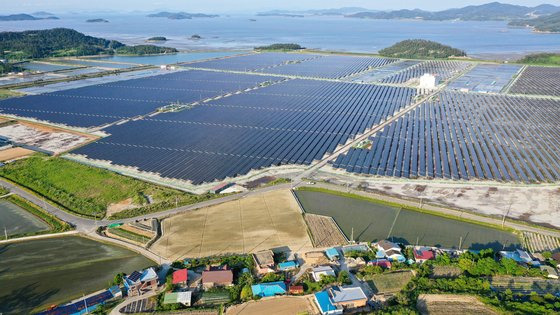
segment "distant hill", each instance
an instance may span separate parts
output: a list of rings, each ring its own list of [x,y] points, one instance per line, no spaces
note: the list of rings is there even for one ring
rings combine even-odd
[[[412,58],[416,59],[427,58],[439,58],[460,57],[467,56],[464,51],[445,45],[431,41],[419,39],[408,40],[402,41],[379,51],[380,55],[388,57],[401,58]]]
[[[262,16],[304,16],[308,15],[323,16],[336,16],[354,14],[354,13],[367,11],[369,10],[361,7],[343,7],[341,8],[322,9],[308,10],[295,11],[289,10],[275,10],[263,12],[258,13],[257,15]]]
[[[26,14],[11,14],[13,15],[8,15],[0,16],[0,21],[14,21],[35,20],[57,20],[60,18],[51,15],[43,17],[37,17],[32,15]]]
[[[99,18],[95,18],[97,19],[89,19],[85,21],[88,23],[108,23],[109,21],[105,19]]]
[[[219,16],[217,15],[213,15],[198,13],[176,12],[168,12],[164,11],[162,12],[151,14],[149,14],[148,17],[160,18],[177,19],[183,19],[202,18],[214,18]]]
[[[538,17],[540,18],[530,19],[518,20],[510,22],[509,25],[516,26],[523,26],[532,27],[535,31],[544,32],[560,32],[560,12],[548,16]]]
[[[31,15],[36,16],[44,16],[42,17],[48,16],[52,16],[56,15],[49,12],[43,11],[38,11],[36,12],[31,13]]]
[[[20,32],[0,32],[0,59],[19,60],[34,58],[41,58],[61,56],[77,56],[103,54],[112,54],[116,53],[141,55],[142,54],[152,54],[177,52],[175,48],[161,47],[150,45],[129,46],[117,41],[94,37],[85,35],[72,29],[60,28],[55,29],[26,31]]]
[[[497,2],[493,2],[487,4],[466,6],[466,7],[433,12],[416,9],[414,10],[402,10],[383,12],[363,12],[347,15],[345,17],[356,18],[385,19],[411,19],[434,20],[453,20],[476,21],[505,20],[509,20],[526,18],[553,14],[560,11],[560,7],[548,4],[531,7],[517,5],[505,4]]]

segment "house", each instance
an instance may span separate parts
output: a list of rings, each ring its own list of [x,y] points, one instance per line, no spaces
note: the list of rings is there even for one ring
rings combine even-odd
[[[186,306],[191,306],[192,292],[190,291],[185,291],[183,292],[170,292],[165,294],[163,304],[178,304],[176,303],[182,304]]]
[[[326,276],[336,276],[335,271],[329,266],[321,266],[313,268],[312,267],[312,272],[311,272],[313,279],[317,282],[321,281],[321,277]]]
[[[262,275],[275,271],[274,255],[272,251],[270,250],[263,250],[265,251],[260,251],[252,255],[254,260],[257,272],[257,274]]]
[[[299,263],[296,261],[287,261],[278,264],[278,269],[281,271],[286,271],[295,269],[299,267]]]
[[[329,260],[333,261],[337,261],[340,258],[338,250],[335,248],[327,248],[329,249],[325,250],[325,253]]]
[[[158,278],[157,274],[153,268],[148,268],[141,273],[136,271],[129,275],[124,277],[123,281],[125,288],[127,292],[128,296],[138,296],[143,294],[149,291],[156,290],[158,283]]]
[[[297,295],[304,294],[304,287],[300,285],[291,285],[288,290],[289,294],[293,295]]]
[[[281,281],[275,282],[263,283],[252,285],[251,287],[253,294],[253,296],[268,297],[279,295],[283,295],[287,293],[287,289],[285,283]]]
[[[376,258],[386,258],[393,262],[405,262],[406,259],[402,253],[400,246],[398,244],[391,242],[387,240],[383,240],[376,243],[375,245],[377,249],[377,253]]]
[[[535,264],[529,253],[525,251],[517,249],[518,250],[512,251],[501,251],[498,253],[500,257],[505,258],[511,259],[515,261],[519,264],[535,265],[533,264]]]
[[[557,268],[560,268],[560,252],[557,252],[552,254],[551,258],[555,261]]]
[[[374,259],[376,260],[369,261],[367,264],[367,265],[372,266],[379,266],[383,268],[384,269],[391,269],[392,265],[390,261],[386,259]]]
[[[559,275],[556,269],[550,266],[542,265],[541,264],[540,269],[546,274],[547,278],[554,279],[559,279]]]
[[[332,298],[333,304],[337,306],[343,307],[345,309],[351,309],[358,308],[366,306],[367,301],[367,297],[360,286],[348,286],[336,287],[336,286],[328,289],[329,294]]]
[[[322,315],[338,315],[343,313],[343,308],[339,306],[334,305],[333,301],[332,300],[327,291],[322,291],[314,294],[315,301]]]
[[[172,277],[172,283],[175,285],[187,286],[188,272],[188,270],[186,269],[181,269],[173,272]]]
[[[426,247],[415,247],[413,248],[413,252],[414,260],[418,263],[423,263],[426,261],[435,259],[435,255],[434,253],[430,248]]]
[[[218,194],[222,192],[224,190],[233,185],[233,183],[221,183],[213,187],[209,190],[209,193],[214,194]]]
[[[203,271],[202,276],[202,284],[205,289],[211,288],[217,286],[231,286],[233,283],[233,274],[231,270],[226,265],[218,267],[208,267]]]

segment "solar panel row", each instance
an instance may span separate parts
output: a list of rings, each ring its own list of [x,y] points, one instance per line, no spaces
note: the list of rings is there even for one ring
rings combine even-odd
[[[252,54],[204,61],[198,62],[184,63],[181,65],[197,68],[222,70],[231,71],[254,71],[265,68],[272,67],[287,63],[298,62],[309,59],[318,58],[318,55],[289,53],[261,53],[257,54]]]
[[[413,178],[418,177],[460,179],[466,180],[475,178],[489,180],[531,182],[558,181],[560,177],[560,155],[559,142],[560,128],[556,122],[560,117],[560,101],[519,97],[444,92],[437,99],[423,104],[388,126],[384,130],[373,137],[371,149],[351,149],[348,154],[339,156],[333,164],[334,168],[343,168],[350,172],[374,175]]]
[[[415,95],[415,89],[334,82],[301,80],[297,79],[202,104],[181,112],[161,114],[153,117],[110,127],[104,130],[112,135],[73,152],[86,156],[91,159],[111,161],[116,165],[135,167],[141,171],[156,173],[163,177],[190,180],[194,185],[247,173],[251,170],[283,164],[310,164],[367,129],[380,122],[411,103]]]
[[[219,73],[207,71],[182,71],[172,73],[102,84],[43,94],[8,99],[0,101],[0,113],[15,115],[76,127],[90,127],[103,125],[127,118],[148,114],[163,106],[173,103],[188,104],[212,97],[253,87],[267,82],[281,80],[282,78],[259,75],[244,75],[228,73]]]
[[[487,92],[496,93],[500,93],[520,70],[522,67],[518,65],[480,64],[464,75],[449,84],[447,89],[454,90],[463,90],[489,93]]]
[[[415,79],[419,79],[423,75],[427,73],[436,76],[440,81],[444,81],[465,70],[469,67],[469,63],[457,61],[426,61],[405,69],[381,80],[382,83],[397,84],[403,84]]]
[[[510,90],[510,93],[514,93],[536,95],[560,96],[560,68],[556,67],[538,67],[530,66],[525,69]]]
[[[404,61],[394,62],[375,70],[368,72],[356,77],[353,77],[351,81],[353,82],[368,83],[373,83],[381,81],[381,80],[398,72],[421,63],[421,61],[409,60],[402,60]]]

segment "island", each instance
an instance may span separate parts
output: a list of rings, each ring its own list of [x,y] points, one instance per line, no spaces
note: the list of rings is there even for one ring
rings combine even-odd
[[[411,10],[407,9],[392,11],[385,11],[371,12],[365,11],[346,15],[346,17],[353,18],[382,19],[407,19],[436,20],[440,21],[447,20],[478,21],[495,21],[521,19],[531,16],[544,16],[560,12],[560,7],[552,5],[545,4],[533,7],[493,2],[481,5],[472,5],[461,8],[433,12],[417,9]]]
[[[219,15],[214,15],[198,13],[176,12],[168,12],[165,11],[161,12],[147,15],[148,17],[159,18],[166,18],[176,20],[186,19],[199,18],[212,18],[219,17]]]
[[[100,18],[97,18],[93,19],[89,19],[85,21],[88,23],[108,23],[109,21],[105,19]]]
[[[165,37],[161,36],[154,36],[156,37],[151,37],[146,40],[149,42],[159,42],[165,41],[169,40]]]
[[[256,47],[255,46],[254,50],[261,51],[287,51],[302,50],[306,48],[299,45],[300,44],[288,43],[276,43],[271,45]]]
[[[422,58],[433,59],[437,59],[455,57],[466,57],[466,53],[464,51],[432,41],[420,39],[411,39],[402,41],[379,51],[379,54],[386,57],[401,58],[409,58],[418,59]]]
[[[149,45],[128,46],[118,41],[88,36],[72,29],[62,28],[54,28],[56,29],[26,31],[20,32],[0,32],[0,59],[18,60],[53,57],[72,56],[79,56],[103,54],[130,54],[139,55],[152,54],[173,53],[178,51],[174,48]]]
[[[35,20],[57,20],[60,18],[53,16],[51,16],[39,17],[27,14],[13,14],[9,15],[6,15],[0,16],[0,21],[16,21]]]
[[[508,24],[511,26],[516,26],[531,27],[535,32],[550,33],[556,33],[560,32],[560,12],[548,16],[540,17],[532,19],[526,19],[513,21]]]
[[[192,40],[198,40],[203,38],[199,35],[197,34],[196,34],[193,35],[189,38]]]

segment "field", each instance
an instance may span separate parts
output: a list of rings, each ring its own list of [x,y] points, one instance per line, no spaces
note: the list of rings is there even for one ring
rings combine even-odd
[[[135,253],[125,249],[79,237],[61,237],[18,243],[14,243],[0,246],[0,313],[9,314],[25,314],[45,308],[53,304],[59,304],[92,292],[108,287],[114,276],[119,272],[129,272],[152,265],[151,261]]]
[[[548,294],[557,294],[560,290],[560,280],[546,279],[541,278],[525,277],[501,276],[496,276],[491,278],[490,283],[492,287],[498,291],[504,291],[509,288],[514,293],[519,293],[530,294],[531,292],[535,292],[540,295]]]
[[[306,212],[333,217],[347,237],[351,238],[351,230],[354,229],[354,238],[358,241],[372,241],[390,238],[397,242],[453,248],[458,248],[461,242],[461,248],[470,248],[475,249],[491,247],[497,249],[519,246],[519,241],[516,235],[488,227],[410,210],[407,210],[365,200],[322,192],[298,190],[296,194]]]
[[[246,253],[283,246],[287,246],[296,251],[305,248],[312,248],[311,242],[307,234],[305,223],[294,198],[289,190],[281,190],[251,196],[214,206],[173,216],[162,221],[163,235],[151,248],[155,253],[174,260],[187,257],[202,257],[230,253]]]
[[[421,314],[440,315],[455,314],[478,315],[489,315],[498,314],[475,297],[467,295],[437,294],[421,294],[418,298],[418,307]]]
[[[0,168],[0,175],[47,198],[74,213],[85,216],[101,218],[105,216],[106,210],[110,205],[132,197],[139,206],[144,202],[144,207],[140,209],[154,210],[160,210],[174,206],[177,197],[180,204],[191,203],[208,197],[206,196],[195,196],[144,182],[123,176],[104,170],[91,167],[64,159],[55,157],[49,157],[41,155],[35,155],[24,160],[19,160]],[[123,216],[134,215],[140,210],[138,209],[128,209],[118,214]],[[151,196],[154,203],[146,206],[147,196]]]
[[[226,311],[225,315],[254,315],[267,314],[271,315],[278,314],[276,315],[287,314],[316,314],[317,310],[311,297],[300,297],[286,296],[284,297],[279,297],[263,299],[258,301],[252,301],[242,304],[229,307]]]
[[[377,294],[397,293],[403,289],[406,285],[412,279],[413,275],[411,271],[396,271],[398,272],[393,272],[378,274],[367,277],[366,281],[373,291]]]
[[[552,236],[529,232],[523,231],[523,237],[524,247],[528,249],[530,252],[535,253],[546,251],[554,252],[560,250],[560,239]]]
[[[310,230],[311,234],[313,238],[313,245],[316,247],[326,247],[343,245],[348,243],[344,235],[342,235],[340,231],[336,225],[336,222],[330,217],[323,216],[311,214],[305,214],[305,220]]]
[[[4,227],[6,229],[8,236],[18,235],[49,230],[49,225],[25,210],[5,199],[0,199],[0,231],[1,239],[4,239]]]
[[[0,153],[0,161],[3,162],[10,161],[26,157],[33,154],[35,152],[34,151],[27,149],[19,147],[8,148],[10,149],[1,150]]]

